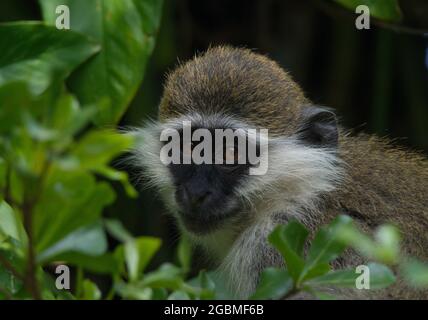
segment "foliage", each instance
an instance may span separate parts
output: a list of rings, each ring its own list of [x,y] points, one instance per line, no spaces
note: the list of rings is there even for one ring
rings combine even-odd
[[[0,296],[8,298],[74,298],[53,288],[51,276],[45,271],[47,266],[57,261],[62,261],[79,269],[110,274],[115,281],[115,291],[123,279],[130,283],[135,283],[160,244],[160,240],[147,237],[134,237],[126,233],[117,222],[103,220],[101,216],[103,209],[115,200],[115,193],[108,180],[120,181],[130,197],[137,195],[135,189],[129,184],[127,174],[111,167],[110,162],[133,145],[133,138],[107,127],[115,124],[126,109],[143,77],[143,71],[154,45],[154,37],[160,22],[161,1],[123,1],[117,2],[40,0],[45,22],[15,22],[0,25],[0,109]],[[93,281],[79,277],[76,285],[75,298],[101,298],[101,292]],[[71,30],[58,30],[53,25],[56,18],[55,9],[58,4],[70,4],[72,20]],[[106,230],[123,238],[113,253],[108,251]],[[91,121],[104,127],[100,128],[91,126]]]
[[[356,283],[361,274],[354,265],[348,269],[341,269],[331,270],[331,263],[337,258],[344,254],[345,250],[350,247],[357,251],[363,256],[376,261],[367,263],[367,267],[369,271],[369,278],[370,290],[382,289],[392,284],[396,281],[395,275],[387,265],[399,265],[403,272],[404,278],[411,285],[421,287],[427,286],[428,266],[414,259],[410,260],[401,253],[399,247],[399,234],[397,229],[390,225],[382,225],[375,234],[376,242],[357,229],[350,217],[346,216],[338,216],[331,224],[320,229],[316,234],[305,256],[304,252],[308,232],[303,225],[296,221],[292,221],[286,225],[278,226],[272,233],[269,238],[270,243],[282,254],[286,268],[270,268],[264,271],[258,288],[252,297],[254,299],[277,299],[291,297],[302,292],[307,292],[313,297],[324,299],[338,298],[324,292],[327,288],[334,287],[351,288],[356,289]]]

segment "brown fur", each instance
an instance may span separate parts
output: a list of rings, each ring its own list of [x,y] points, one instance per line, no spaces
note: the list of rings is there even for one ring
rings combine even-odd
[[[268,128],[270,133],[277,136],[293,134],[300,125],[302,110],[310,101],[306,98],[297,84],[274,62],[249,50],[226,47],[211,48],[205,53],[182,65],[169,75],[161,103],[159,116],[161,121],[194,111],[210,113],[224,113],[233,115],[257,127]],[[339,154],[346,164],[347,178],[335,192],[325,195],[319,209],[320,214],[305,223],[313,230],[330,221],[339,214],[350,214],[366,230],[370,231],[380,224],[391,221],[402,231],[404,251],[408,254],[427,261],[428,255],[428,163],[426,158],[421,155],[394,147],[386,140],[367,135],[352,136],[341,129],[339,140]],[[412,290],[397,283],[393,288],[381,292],[375,297],[382,298],[428,298],[427,292]],[[353,265],[364,260],[350,253],[336,264],[341,265]],[[260,269],[279,260],[270,253],[263,265],[256,268]]]

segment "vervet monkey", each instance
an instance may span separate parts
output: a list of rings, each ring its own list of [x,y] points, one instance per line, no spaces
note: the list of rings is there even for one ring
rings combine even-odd
[[[159,108],[159,119],[136,131],[144,140],[134,151],[133,161],[144,170],[142,174],[159,191],[168,209],[175,218],[180,229],[196,244],[203,247],[238,297],[246,298],[255,290],[261,272],[265,267],[282,265],[282,257],[265,239],[275,226],[296,218],[312,232],[341,214],[349,214],[365,231],[370,231],[380,224],[390,222],[398,226],[402,233],[404,250],[408,254],[426,261],[428,253],[428,161],[422,155],[391,146],[388,140],[364,134],[354,136],[337,124],[335,114],[329,109],[313,105],[304,95],[301,89],[278,64],[264,56],[245,49],[223,46],[213,48],[179,66],[168,76]],[[183,121],[190,121],[193,128],[205,128],[210,130],[242,127],[247,128],[268,129],[268,152],[259,149],[260,159],[268,160],[267,173],[259,175],[249,175],[250,164],[163,164],[159,154],[166,142],[159,139],[163,129],[179,129]],[[428,298],[426,292],[409,289],[399,281],[393,287],[380,291],[352,293],[349,297],[406,298]],[[353,252],[347,252],[332,264],[333,268],[354,267],[366,261]]]

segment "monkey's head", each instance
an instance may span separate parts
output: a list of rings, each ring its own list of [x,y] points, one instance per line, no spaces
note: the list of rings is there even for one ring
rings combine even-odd
[[[321,194],[334,188],[339,176],[336,154],[338,135],[335,116],[330,110],[311,105],[298,86],[284,70],[271,60],[250,50],[227,47],[216,47],[178,67],[168,76],[160,105],[159,120],[150,124],[139,130],[143,140],[134,153],[134,158],[138,165],[144,168],[143,176],[159,189],[170,210],[186,230],[197,235],[203,235],[227,226],[234,227],[256,219],[261,206],[267,212],[289,209],[291,214],[298,215],[302,206],[310,206]],[[162,149],[173,142],[178,150],[176,155],[180,161],[176,163],[165,163],[162,159]],[[215,132],[219,129],[230,129],[237,134],[228,144],[225,139],[215,139]],[[206,159],[213,159],[212,163],[197,161],[192,158],[195,150]],[[264,163],[267,169],[260,174],[251,174],[252,170],[259,168]],[[257,163],[250,161],[250,150],[255,150]],[[212,142],[208,148],[202,149],[198,142]],[[175,151],[169,148],[163,157],[172,157]],[[244,141],[247,147],[243,152],[237,144]],[[190,131],[191,141],[188,145],[183,142]],[[249,134],[252,129],[258,131],[255,135]],[[212,140],[205,135],[212,133]],[[259,134],[263,129],[269,133]],[[184,164],[186,156],[191,159]],[[175,136],[165,132],[175,132]],[[199,129],[206,129],[203,134]],[[217,162],[220,149],[220,158]]]

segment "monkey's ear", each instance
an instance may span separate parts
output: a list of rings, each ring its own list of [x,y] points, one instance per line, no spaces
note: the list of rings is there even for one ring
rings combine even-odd
[[[301,127],[298,131],[299,138],[312,145],[327,147],[337,147],[338,141],[338,132],[336,116],[330,109],[322,107],[312,106],[304,107],[302,116],[303,122]]]

